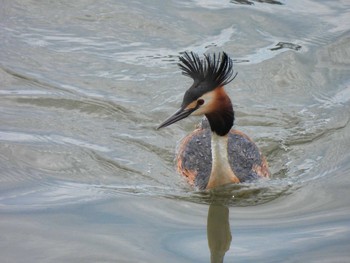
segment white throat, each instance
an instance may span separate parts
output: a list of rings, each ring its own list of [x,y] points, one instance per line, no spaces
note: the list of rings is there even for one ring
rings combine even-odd
[[[223,185],[230,183],[239,183],[239,180],[232,170],[228,160],[228,149],[227,151],[228,143],[228,135],[220,136],[213,132],[211,135],[211,141],[212,163],[212,168],[207,188],[208,189],[214,188],[218,186]]]

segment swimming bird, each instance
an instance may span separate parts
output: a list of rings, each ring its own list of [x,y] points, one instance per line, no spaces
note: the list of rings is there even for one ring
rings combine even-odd
[[[178,172],[187,178],[189,183],[200,190],[215,188],[226,184],[248,182],[261,178],[268,178],[270,174],[267,161],[253,141],[247,135],[240,131],[232,129],[235,117],[233,107],[230,98],[223,87],[229,83],[238,75],[233,68],[233,60],[224,52],[217,54],[206,54],[201,59],[198,54],[191,52],[185,52],[179,59],[178,65],[184,75],[193,79],[193,85],[185,92],[180,109],[159,125],[157,129],[163,128],[189,116],[205,116],[197,129],[185,137],[180,143],[176,159]]]

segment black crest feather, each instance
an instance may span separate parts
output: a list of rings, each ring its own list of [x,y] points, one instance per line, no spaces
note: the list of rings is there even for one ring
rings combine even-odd
[[[205,54],[202,60],[196,53],[192,52],[185,52],[183,56],[179,57],[180,62],[178,65],[182,71],[182,74],[191,78],[194,80],[194,83],[198,83],[202,82],[206,83],[208,89],[215,89],[216,87],[223,86],[229,83],[236,77],[237,73],[234,72],[233,67],[233,62],[229,56],[224,52],[217,54],[219,55],[214,54],[208,55]]]

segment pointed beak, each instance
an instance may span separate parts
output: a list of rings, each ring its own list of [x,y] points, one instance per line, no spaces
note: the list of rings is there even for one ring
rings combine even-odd
[[[191,109],[184,108],[182,107],[171,116],[168,118],[161,124],[157,127],[157,130],[164,127],[168,126],[174,123],[187,117],[199,107],[189,108]]]

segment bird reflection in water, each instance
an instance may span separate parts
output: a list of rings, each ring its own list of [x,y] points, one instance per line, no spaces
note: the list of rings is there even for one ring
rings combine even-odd
[[[229,250],[232,238],[230,229],[229,216],[229,208],[225,205],[219,202],[215,202],[217,203],[212,203],[209,207],[207,221],[207,234],[208,244],[211,256],[211,263],[222,263],[224,259],[225,253]]]
[[[211,254],[211,262],[222,262],[231,242],[231,233],[229,223],[229,210],[223,199],[222,187],[269,178],[270,174],[267,161],[256,145],[246,134],[232,128],[235,118],[231,100],[223,87],[230,83],[237,75],[233,68],[233,61],[224,51],[217,54],[205,54],[202,58],[194,52],[185,52],[179,58],[179,66],[185,76],[189,77],[194,81],[189,89],[185,92],[181,106],[176,112],[159,125],[157,129],[166,127],[190,116],[205,116],[198,128],[184,138],[180,144],[176,160],[179,173],[184,176],[191,185],[200,190],[206,190],[217,191],[221,197],[216,199],[210,206],[208,213],[207,231],[208,243]],[[227,198],[232,199],[232,195]]]

